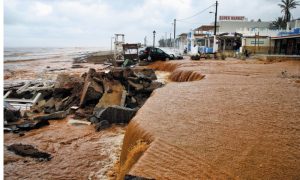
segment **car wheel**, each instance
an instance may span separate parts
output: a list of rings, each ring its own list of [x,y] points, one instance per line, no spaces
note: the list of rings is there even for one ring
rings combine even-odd
[[[175,58],[176,57],[172,54],[171,53],[170,58],[174,60]]]

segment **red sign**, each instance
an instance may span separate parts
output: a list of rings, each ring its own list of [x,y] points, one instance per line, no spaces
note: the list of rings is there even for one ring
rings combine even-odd
[[[219,16],[219,20],[222,21],[228,20],[229,21],[241,21],[245,20],[245,16]]]

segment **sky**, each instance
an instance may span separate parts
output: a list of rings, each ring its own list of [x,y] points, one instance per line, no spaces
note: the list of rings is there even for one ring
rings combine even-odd
[[[152,44],[153,31],[156,30],[156,40],[166,36],[169,37],[171,32],[173,36],[173,19],[184,19],[204,10],[208,9],[196,16],[176,23],[176,35],[190,30],[205,24],[211,24],[214,20],[214,14],[210,13],[215,11],[215,7],[208,8],[215,3],[213,0],[4,0],[3,4],[4,14],[4,47],[110,47],[112,37],[117,33],[125,34],[125,42],[132,43],[144,42],[146,36],[148,44]],[[278,5],[280,0],[219,0],[218,15],[239,16],[244,16],[249,19],[267,21],[271,21],[282,15],[281,10]],[[294,19],[300,17],[299,7],[291,11]]]

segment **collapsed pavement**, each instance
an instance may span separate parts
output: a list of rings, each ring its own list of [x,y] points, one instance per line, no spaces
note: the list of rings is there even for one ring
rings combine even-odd
[[[85,121],[90,121],[95,127],[97,131],[110,127],[111,124],[127,124],[139,109],[150,96],[155,89],[164,86],[161,82],[154,81],[157,79],[154,70],[139,67],[129,68],[114,67],[107,72],[102,71],[98,72],[94,69],[90,69],[79,77],[64,73],[58,75],[56,81],[44,83],[40,81],[38,83],[34,82],[30,82],[15,84],[7,84],[5,91],[7,95],[4,100],[6,105],[4,109],[5,113],[5,132],[23,133],[23,132],[49,125],[49,120],[54,120],[65,119],[69,114],[74,119]],[[27,103],[31,103],[30,108],[23,111],[12,106],[6,100],[8,99],[14,102],[19,102],[20,106],[27,106]]]

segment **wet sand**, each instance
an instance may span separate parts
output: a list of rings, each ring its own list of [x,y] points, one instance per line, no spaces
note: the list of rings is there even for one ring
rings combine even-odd
[[[101,70],[107,66],[100,64],[85,63],[81,63],[79,64],[83,66],[83,68],[71,68],[73,64],[72,65],[73,60],[55,59],[50,59],[46,60],[23,61],[4,62],[4,80],[8,81],[11,80],[27,80],[42,79],[55,80],[58,74],[61,73],[70,73],[76,75],[80,75],[85,72],[87,72],[89,68],[93,68],[97,70]]]
[[[150,146],[130,170],[128,174],[157,179],[212,179],[216,178],[223,179],[298,179],[300,175],[300,85],[299,81],[300,73],[300,62],[292,61],[266,64],[260,61],[240,61],[231,59],[224,61],[174,61],[166,63],[158,63],[157,69],[189,71],[196,71],[206,75],[203,80],[188,82],[170,82],[163,88],[156,90],[130,123],[127,128],[122,149],[121,166],[127,161],[128,150],[139,140],[150,141]],[[282,76],[281,72],[287,70],[287,76]]]

